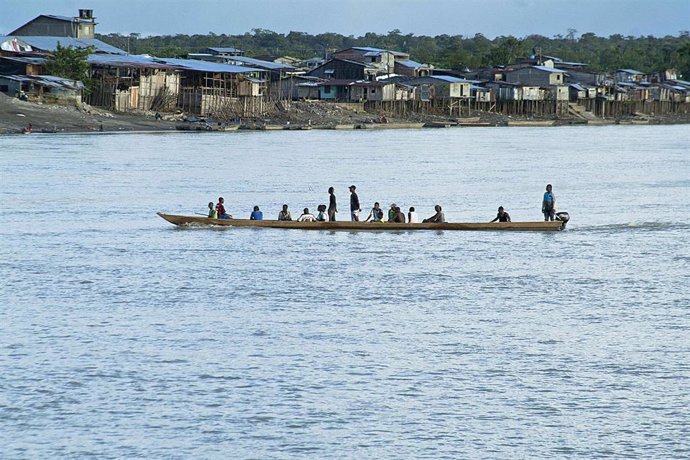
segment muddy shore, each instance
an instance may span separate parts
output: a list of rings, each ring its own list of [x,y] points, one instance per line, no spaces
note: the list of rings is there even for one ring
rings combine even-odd
[[[173,131],[183,122],[184,114],[163,114],[163,119],[156,119],[152,113],[136,114],[113,112],[84,105],[80,107],[42,104],[20,100],[0,93],[0,134],[20,134],[30,125],[34,133],[158,131]],[[294,102],[287,110],[274,111],[259,119],[241,119],[241,128],[252,129],[300,129],[337,128],[341,129],[356,128],[381,127],[379,117],[369,113],[353,111],[333,103]],[[617,120],[584,120],[576,118],[560,118],[540,119],[528,117],[509,117],[493,113],[480,113],[465,119],[432,115],[412,115],[404,119],[387,117],[388,127],[418,127],[423,124],[428,127],[471,126],[528,126],[623,124],[665,124],[690,123],[690,115],[684,114],[662,117],[639,117]]]

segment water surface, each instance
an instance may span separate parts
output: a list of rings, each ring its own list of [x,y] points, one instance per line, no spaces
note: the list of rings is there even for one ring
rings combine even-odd
[[[582,127],[330,132],[326,131],[30,136],[0,137],[0,316],[0,458],[196,458],[687,458],[690,454],[690,294],[690,227],[686,218],[690,186],[690,130],[685,126]],[[544,184],[552,182],[559,206],[573,217],[565,233],[407,232],[322,232],[269,229],[176,229],[154,213],[205,213],[206,204],[223,194],[229,212],[246,218],[255,204],[271,217],[287,202],[293,211],[327,202],[327,187],[335,186],[342,218],[347,217],[347,185],[356,184],[363,204],[415,206],[422,217],[433,214],[433,204],[442,204],[450,221],[489,221],[502,204],[515,220],[538,220]]]

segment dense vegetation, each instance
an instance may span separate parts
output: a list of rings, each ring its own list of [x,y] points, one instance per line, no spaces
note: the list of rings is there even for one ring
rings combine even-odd
[[[443,35],[433,37],[402,33],[398,30],[394,30],[385,35],[372,33],[359,37],[328,33],[313,35],[301,32],[282,34],[263,29],[256,29],[241,35],[210,34],[141,37],[135,34],[128,36],[118,34],[100,35],[101,40],[136,54],[146,53],[162,57],[183,56],[189,52],[198,52],[207,47],[235,47],[245,50],[248,56],[267,55],[287,55],[299,58],[323,56],[326,51],[354,46],[368,46],[409,52],[412,59],[444,68],[461,69],[485,66],[511,64],[516,58],[530,55],[536,47],[544,54],[559,57],[563,60],[588,63],[595,70],[613,70],[619,68],[631,68],[647,72],[663,70],[670,68],[678,69],[686,78],[690,78],[690,32],[684,31],[677,36],[656,37],[652,36],[642,37],[615,35],[600,37],[592,33],[587,33],[577,36],[577,31],[570,28],[565,36],[559,35],[551,38],[538,35],[530,35],[526,37],[501,36],[491,40],[480,34],[471,37]]]
[[[93,48],[74,48],[71,46],[63,47],[59,42],[52,58],[46,62],[46,74],[74,80],[82,81],[85,86],[85,92],[88,94],[93,88],[93,81],[88,76],[88,71],[90,66],[87,60],[88,55],[93,53]]]

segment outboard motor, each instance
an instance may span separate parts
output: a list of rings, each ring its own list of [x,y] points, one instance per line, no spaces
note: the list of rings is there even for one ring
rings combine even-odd
[[[557,212],[555,216],[556,220],[560,221],[562,222],[561,229],[565,229],[567,223],[570,219],[569,214],[566,212]]]

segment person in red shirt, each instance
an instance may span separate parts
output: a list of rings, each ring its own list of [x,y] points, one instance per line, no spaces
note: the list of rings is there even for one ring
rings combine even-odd
[[[219,219],[231,219],[232,217],[231,215],[227,214],[224,205],[224,200],[223,196],[218,198],[218,202],[216,205],[216,209],[218,216]]]

